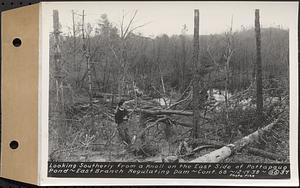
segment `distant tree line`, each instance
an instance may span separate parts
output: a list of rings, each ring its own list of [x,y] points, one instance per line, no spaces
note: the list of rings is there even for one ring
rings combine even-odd
[[[169,36],[164,34],[153,38],[145,37],[141,34],[137,34],[133,32],[128,33],[126,40],[122,39],[120,28],[112,24],[109,20],[106,14],[102,14],[97,26],[93,28],[90,24],[86,24],[83,31],[79,23],[74,25],[72,32],[61,34],[61,49],[63,65],[63,72],[65,81],[69,83],[74,90],[84,92],[87,88],[87,66],[82,48],[84,40],[86,48],[90,50],[90,60],[92,72],[93,89],[96,91],[110,93],[118,93],[119,76],[126,70],[124,82],[123,94],[128,93],[133,82],[148,95],[153,91],[153,87],[161,91],[164,89],[168,92],[172,91],[181,92],[188,86],[191,80],[193,71],[192,61],[193,45],[193,36],[186,34],[187,28],[183,25],[182,34]],[[255,49],[255,35],[254,28],[251,28],[232,33],[232,44],[234,51],[229,66],[229,91],[233,92],[246,89],[255,78]],[[289,31],[281,28],[261,28],[263,79],[279,79],[288,77],[289,65]],[[226,73],[223,68],[225,61],[224,56],[227,44],[226,37],[228,33],[205,35],[200,36],[200,56],[201,63],[205,66],[210,66],[211,63],[217,63],[221,68],[209,73],[210,88],[224,90],[225,75]],[[54,59],[53,46],[54,40],[52,32],[50,35],[50,62]],[[50,63],[50,78],[54,68],[52,63]],[[50,79],[50,89],[54,86],[53,80]],[[86,39],[82,40],[82,31],[84,32]]]

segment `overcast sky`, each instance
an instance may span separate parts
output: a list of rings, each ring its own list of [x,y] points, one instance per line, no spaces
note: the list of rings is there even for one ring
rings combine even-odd
[[[145,36],[155,36],[163,34],[180,34],[184,24],[186,24],[188,29],[187,34],[193,34],[193,19],[194,9],[199,9],[200,13],[200,34],[210,34],[226,32],[229,29],[231,21],[231,17],[233,17],[233,30],[240,30],[242,26],[247,28],[254,27],[254,11],[256,8],[260,9],[261,21],[262,27],[276,27],[289,28],[291,21],[297,18],[298,5],[297,2],[263,2],[259,3],[255,2],[91,2],[77,3],[79,2],[69,3],[64,2],[60,3],[57,2],[53,3],[44,3],[43,12],[48,20],[49,28],[52,28],[52,13],[53,9],[58,9],[60,22],[63,28],[63,32],[67,32],[67,27],[72,27],[72,10],[76,11],[80,15],[84,9],[86,14],[85,21],[90,23],[94,27],[102,14],[107,14],[109,19],[114,25],[119,26],[122,19],[123,11],[127,14],[125,18],[128,22],[133,14],[134,10],[138,10],[134,26],[138,26],[146,23],[150,23],[136,31],[141,33]],[[82,20],[80,16],[75,16],[76,23]]]

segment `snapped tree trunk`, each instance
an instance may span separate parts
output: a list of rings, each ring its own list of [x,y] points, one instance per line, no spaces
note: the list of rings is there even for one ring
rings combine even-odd
[[[55,108],[54,110],[56,114],[58,119],[64,119],[65,114],[64,107],[63,79],[62,70],[62,59],[60,43],[60,39],[59,20],[59,15],[58,10],[53,10],[53,30],[55,42],[54,47],[54,75],[56,87],[56,95]],[[59,121],[58,124],[59,129],[58,132],[58,144],[62,145],[64,142],[63,143],[63,139],[65,136],[65,127],[63,122]]]
[[[263,104],[263,100],[262,81],[262,70],[261,51],[261,39],[260,26],[259,13],[259,9],[256,9],[255,12],[255,25],[256,43],[256,86],[257,92],[256,90],[257,106],[257,124],[260,124],[261,120],[262,122]]]
[[[185,38],[186,37],[182,36],[182,45],[183,55],[183,59],[181,68],[181,72],[180,89],[181,92],[184,91],[185,87],[185,77],[186,61],[186,43]]]
[[[72,12],[72,22],[73,38],[73,60],[74,72],[76,73],[75,84],[76,87],[79,87],[80,73],[79,65],[76,62],[76,32],[75,21],[74,17],[75,13],[73,9]]]
[[[193,61],[194,71],[193,90],[193,134],[193,138],[198,138],[199,130],[199,120],[200,110],[198,104],[199,106],[199,100],[200,96],[199,92],[200,90],[199,85],[200,79],[200,75],[198,70],[199,68],[198,64],[199,64],[199,18],[199,11],[200,10],[196,9],[194,11],[194,34],[193,47],[194,45],[193,54]]]

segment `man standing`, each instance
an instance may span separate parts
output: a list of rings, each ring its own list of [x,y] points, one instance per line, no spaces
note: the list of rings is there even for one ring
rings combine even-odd
[[[128,123],[129,113],[127,109],[126,109],[124,104],[125,102],[124,98],[123,100],[122,98],[118,104],[115,115],[115,122],[117,123],[117,127],[119,134],[119,135],[123,142],[124,143],[127,145],[129,145],[131,144],[131,140],[129,135],[128,132]]]

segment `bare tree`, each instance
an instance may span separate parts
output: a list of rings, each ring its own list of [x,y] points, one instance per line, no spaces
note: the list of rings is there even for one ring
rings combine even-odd
[[[139,11],[135,10],[127,25],[125,23],[126,16],[125,12],[123,12],[122,21],[121,19],[120,28],[120,55],[118,56],[115,54],[117,54],[115,50],[112,46],[111,48],[119,61],[120,65],[120,67],[119,72],[120,78],[118,84],[118,98],[120,99],[122,94],[124,94],[125,82],[127,78],[128,68],[128,54],[127,49],[128,45],[127,40],[131,33],[132,33],[137,29],[142,27],[148,24],[148,23],[136,26],[134,26],[134,21],[138,12]]]
[[[225,102],[226,118],[227,122],[225,123],[228,123],[228,118],[229,120],[228,113],[228,89],[229,85],[230,71],[230,62],[234,51],[233,46],[233,37],[232,30],[233,20],[233,16],[231,19],[231,24],[229,32],[225,34],[226,36],[226,48],[224,56],[225,62],[225,72],[226,76],[225,83],[225,95],[224,93],[225,98]]]
[[[92,92],[92,70],[90,58],[91,57],[90,50],[90,44],[88,38],[89,40],[89,35],[91,31],[91,29],[88,31],[85,30],[85,21],[84,19],[86,15],[84,9],[81,16],[82,16],[82,38],[83,44],[82,48],[83,54],[85,58],[87,65],[87,70],[85,75],[83,76],[87,75],[88,79],[88,92],[90,100],[90,105],[92,101],[93,90]]]

